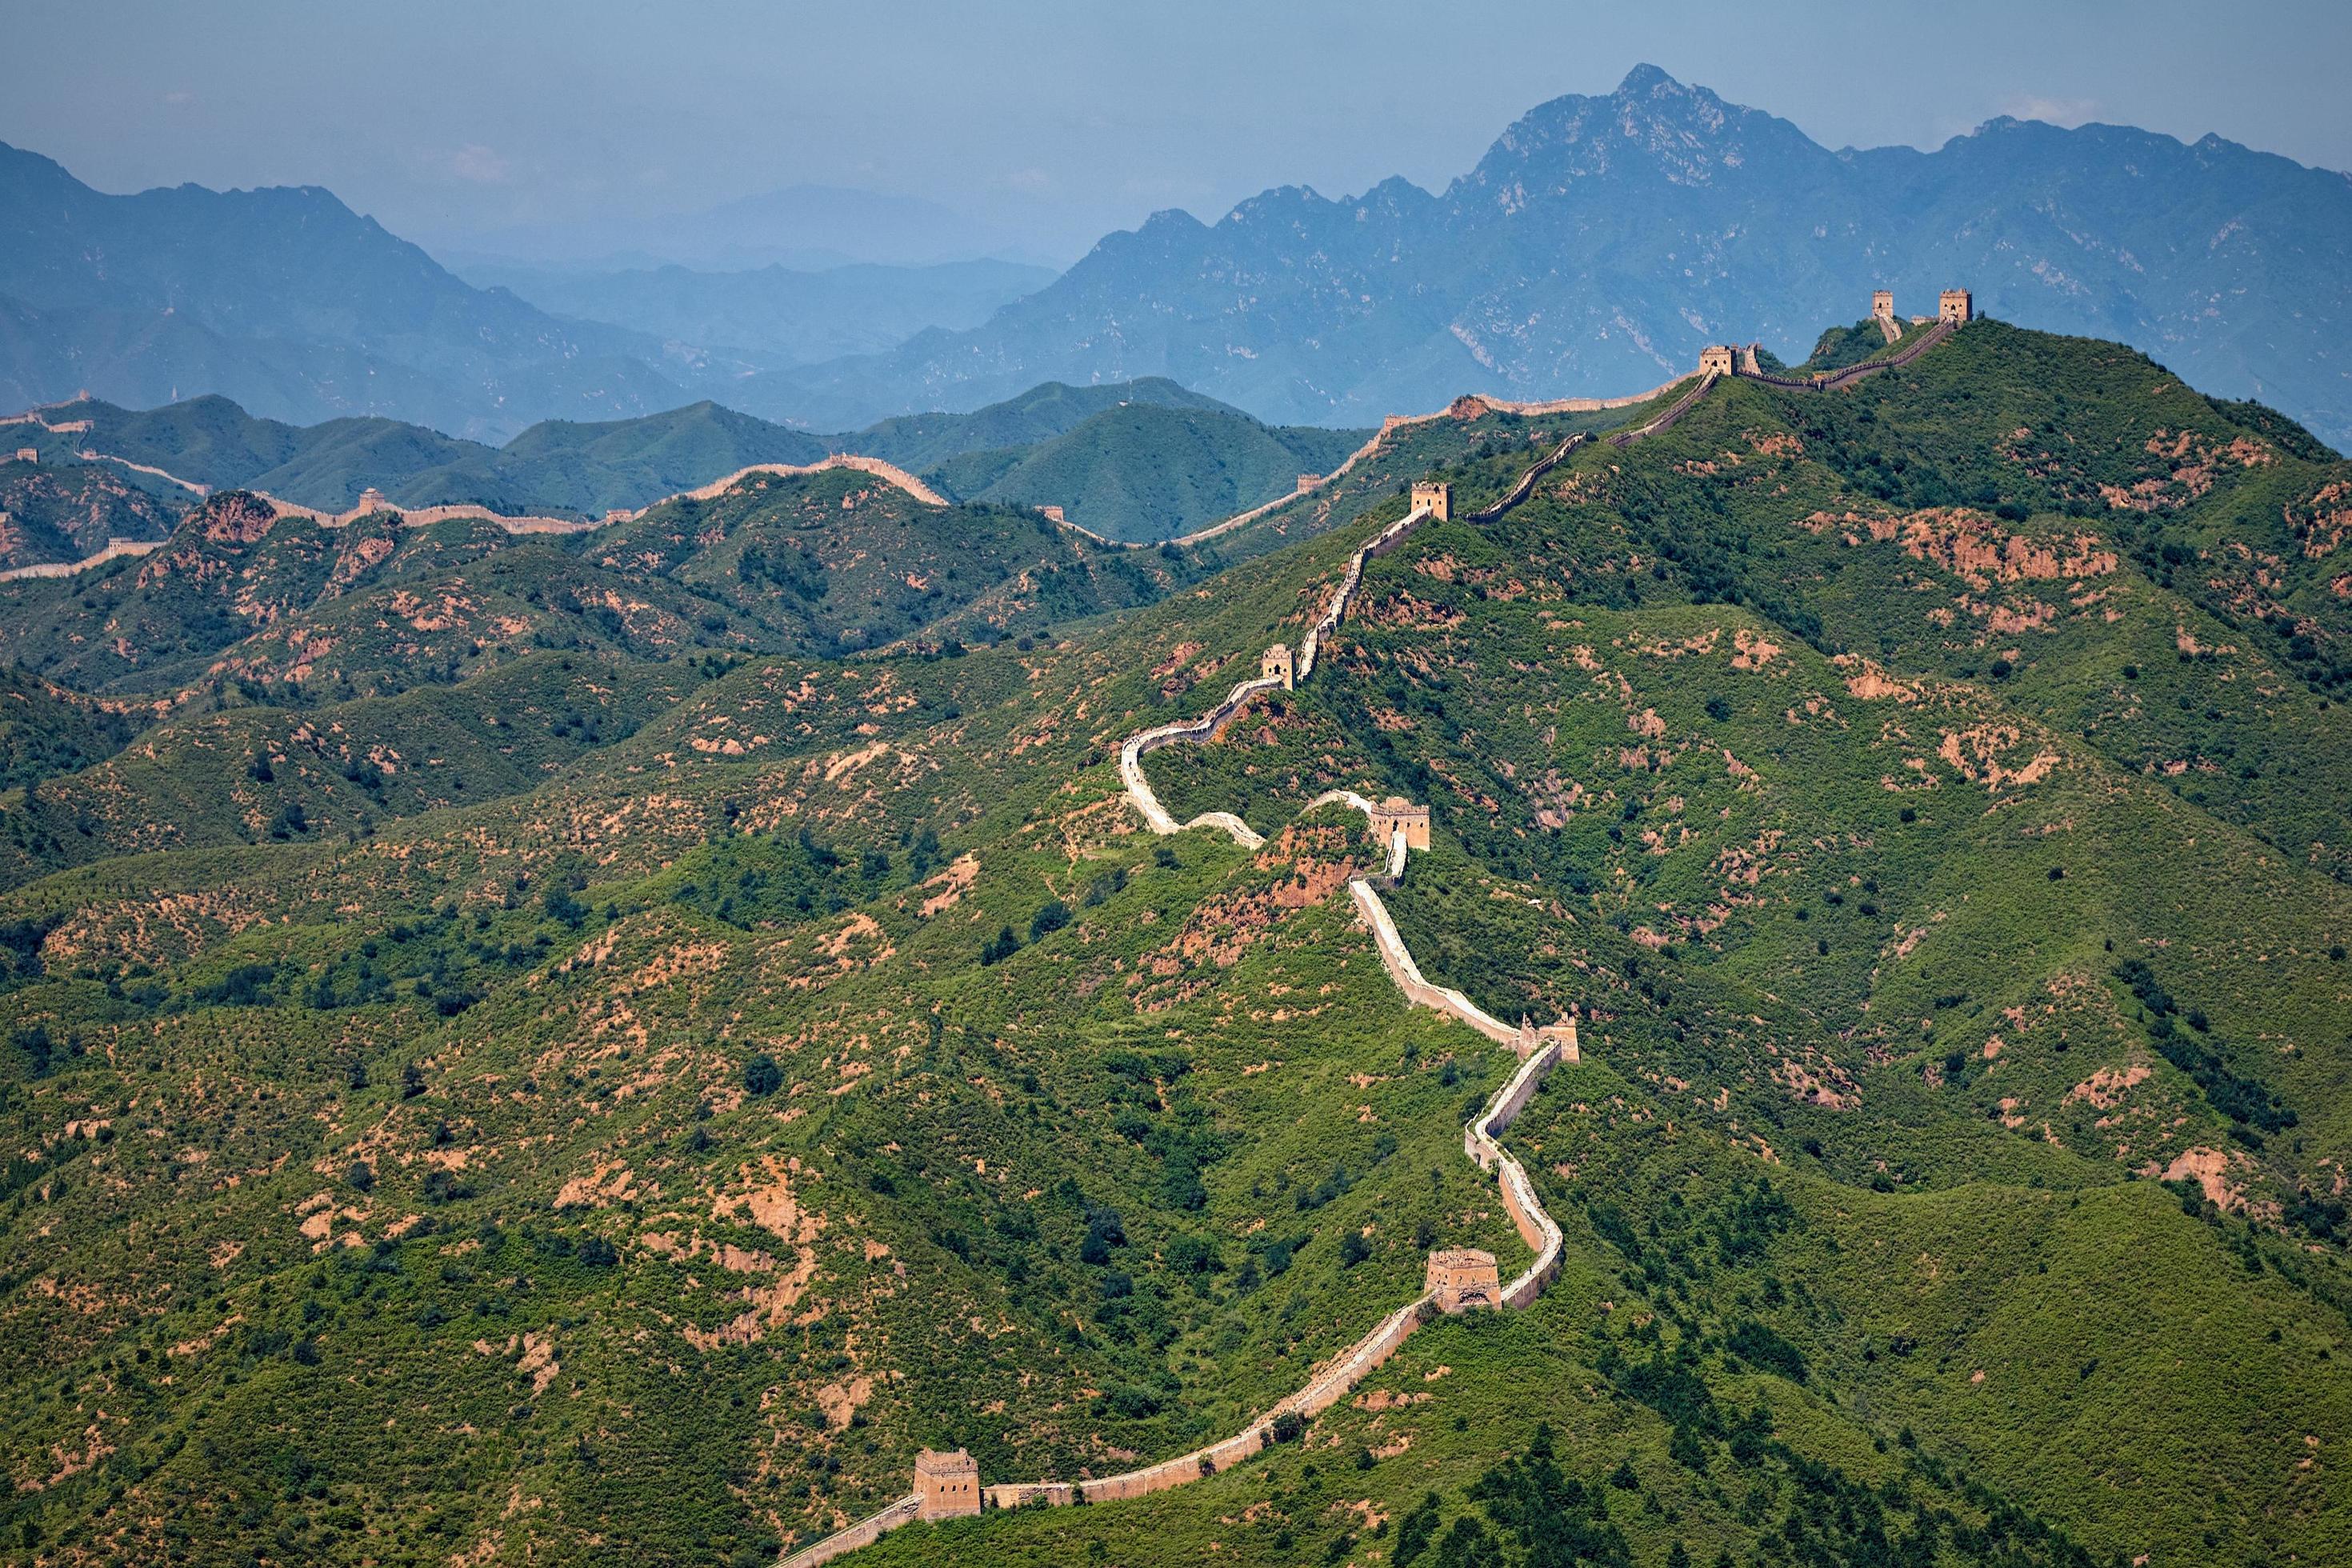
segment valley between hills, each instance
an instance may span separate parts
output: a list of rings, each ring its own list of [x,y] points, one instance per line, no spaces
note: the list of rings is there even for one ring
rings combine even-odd
[[[787,1561],[907,1494],[920,1455],[970,1457],[934,1475],[1073,1490],[877,1532],[856,1563],[2321,1563],[2352,1550],[2345,1154],[2352,1144],[2347,540],[2352,467],[2282,415],[2205,396],[2130,349],[2009,324],[1835,327],[1803,367],[1743,355],[1616,406],[1470,399],[1317,453],[1315,485],[1129,547],[1003,499],[851,468],[760,472],[574,533],[513,533],[488,516],[311,518],[227,484],[194,498],[152,552],[0,586],[0,968],[7,1247],[0,1538],[37,1561]]]

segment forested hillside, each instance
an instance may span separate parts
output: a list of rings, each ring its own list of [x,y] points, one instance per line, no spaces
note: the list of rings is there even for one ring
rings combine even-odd
[[[1977,321],[1906,363],[1830,393],[1724,378],[1613,414],[1520,417],[1473,402],[1393,432],[1344,479],[1202,543],[1121,550],[984,501],[929,507],[865,473],[769,476],[589,535],[528,540],[469,527],[324,530],[215,494],[155,554],[69,581],[0,584],[0,651],[26,669],[0,696],[0,1128],[4,1130],[0,1540],[35,1562],[769,1562],[904,1495],[918,1449],[967,1447],[988,1481],[1110,1475],[1234,1434],[1420,1289],[1433,1247],[1530,1257],[1462,1129],[1516,1068],[1512,1052],[1399,995],[1346,888],[1385,853],[1325,791],[1427,804],[1432,835],[1387,902],[1427,977],[1505,1019],[1576,1017],[1582,1059],[1553,1068],[1503,1140],[1564,1235],[1559,1277],[1524,1310],[1434,1318],[1346,1397],[1247,1459],[1155,1496],[906,1527],[854,1563],[2026,1565],[2332,1563],[2352,1553],[2352,1291],[2341,1171],[2352,1150],[2352,723],[2343,570],[2352,468],[2274,412],[2211,399],[2129,349]],[[1298,644],[1416,482],[1448,484],[1451,510],[1371,559],[1307,680],[1263,694],[1213,742],[1142,759],[1171,813],[1234,812],[1258,836],[1147,832],[1118,769],[1127,736],[1209,711],[1271,643]]]

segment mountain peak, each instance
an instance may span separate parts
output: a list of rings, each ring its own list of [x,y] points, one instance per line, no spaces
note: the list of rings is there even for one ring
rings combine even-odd
[[[1654,94],[1662,89],[1679,92],[1689,90],[1685,86],[1662,68],[1651,63],[1641,63],[1633,68],[1620,84],[1614,96],[1623,98]]]

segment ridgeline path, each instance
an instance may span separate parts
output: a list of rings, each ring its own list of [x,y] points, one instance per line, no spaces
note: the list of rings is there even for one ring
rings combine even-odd
[[[481,519],[516,535],[583,533],[634,521],[656,508],[678,500],[711,500],[751,478],[762,475],[800,476],[837,468],[858,469],[897,487],[920,504],[941,507],[951,504],[917,477],[882,459],[854,454],[835,454],[810,465],[753,464],[699,487],[664,497],[636,510],[614,510],[598,521],[503,514],[472,502],[405,509],[381,498],[334,514],[259,491],[251,491],[270,507],[277,518],[301,517],[323,528],[343,528],[374,513],[393,514],[405,527],[424,527],[452,519]],[[0,581],[72,575],[124,555],[143,553],[167,542],[113,540],[106,549],[79,562],[39,563],[0,571]],[[110,463],[158,478],[207,498],[211,489],[156,468],[86,448],[77,454],[83,461]]]

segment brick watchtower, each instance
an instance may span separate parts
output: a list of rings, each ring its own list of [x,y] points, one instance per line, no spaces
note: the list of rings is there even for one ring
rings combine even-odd
[[[1287,644],[1277,643],[1269,647],[1261,656],[1260,679],[1275,678],[1279,679],[1284,690],[1295,689],[1295,666],[1293,650]]]
[[[1893,320],[1895,316],[1894,299],[1892,291],[1887,289],[1879,289],[1873,292],[1871,299],[1871,314],[1874,319]]]
[[[1370,829],[1384,848],[1392,833],[1401,829],[1404,833],[1407,847],[1426,852],[1430,847],[1431,813],[1428,805],[1412,804],[1392,795],[1374,807],[1370,815]]]
[[[1413,483],[1411,489],[1411,503],[1413,510],[1426,508],[1433,521],[1450,521],[1451,489],[1449,484],[1433,481]]]
[[[1699,356],[1698,370],[1701,374],[1728,376],[1735,374],[1735,349],[1730,345],[1717,345],[1704,346]]]
[[[1497,1264],[1493,1253],[1473,1248],[1445,1248],[1428,1254],[1424,1288],[1433,1294],[1440,1310],[1450,1314],[1475,1307],[1498,1307],[1501,1300]]]
[[[982,1505],[976,1461],[961,1447],[945,1454],[925,1448],[918,1453],[914,1468],[915,1494],[920,1500],[919,1517],[925,1521],[980,1514]]]
[[[1972,295],[1969,290],[1963,289],[1948,289],[1941,291],[1938,298],[1938,320],[1958,324],[1965,324],[1973,319]]]

